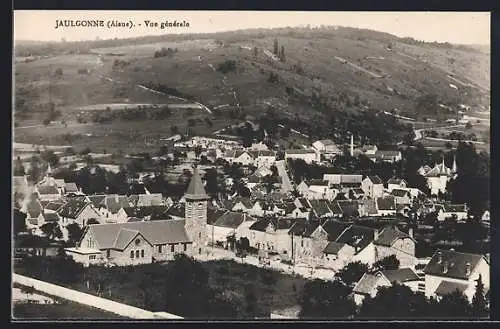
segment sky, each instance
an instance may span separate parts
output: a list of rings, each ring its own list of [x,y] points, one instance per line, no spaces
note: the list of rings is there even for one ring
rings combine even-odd
[[[390,33],[400,37],[409,37],[430,42],[436,41],[463,44],[490,45],[490,12],[329,12],[253,11],[86,11],[15,10],[14,15],[14,40],[53,41],[73,41],[116,38],[125,38],[176,33],[206,33],[253,28],[261,28],[332,25],[370,29]],[[72,27],[56,28],[56,20],[105,20],[103,21],[115,20],[134,23],[134,28],[80,27]],[[190,27],[168,27],[161,30],[161,22],[188,22]],[[159,23],[159,27],[145,27],[145,20]]]

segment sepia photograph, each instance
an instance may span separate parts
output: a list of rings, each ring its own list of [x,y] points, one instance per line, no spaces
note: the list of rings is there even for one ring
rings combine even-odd
[[[193,11],[13,10],[12,127],[11,322],[140,321],[388,321],[490,320],[490,12]]]

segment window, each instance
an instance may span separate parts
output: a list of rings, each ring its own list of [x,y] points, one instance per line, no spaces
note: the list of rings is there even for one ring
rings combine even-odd
[[[139,250],[136,250],[135,253],[135,257],[138,258],[139,258],[139,252],[140,254]]]
[[[134,253],[133,249],[130,253],[130,258],[133,259],[134,257]]]
[[[175,244],[171,244],[171,252],[174,252],[175,250]]]
[[[158,248],[158,252],[161,253],[162,253],[162,245],[159,245]]]
[[[135,242],[136,245],[139,245],[141,241],[140,239],[136,239]]]
[[[202,234],[203,233],[199,232],[199,238],[201,239]]]
[[[95,260],[96,259],[96,255],[90,255],[89,258],[89,260]]]
[[[305,240],[301,239],[301,247],[304,247],[304,241]]]
[[[106,253],[106,257],[109,258],[110,258],[110,250],[107,250]]]
[[[184,243],[184,252],[188,251],[187,250],[187,243]]]
[[[144,258],[144,253],[145,255],[144,251],[145,250],[141,250],[141,258]]]

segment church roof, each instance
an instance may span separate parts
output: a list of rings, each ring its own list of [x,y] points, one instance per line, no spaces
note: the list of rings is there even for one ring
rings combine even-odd
[[[186,199],[199,200],[204,200],[209,199],[207,195],[197,168],[194,168],[192,177],[185,195]]]

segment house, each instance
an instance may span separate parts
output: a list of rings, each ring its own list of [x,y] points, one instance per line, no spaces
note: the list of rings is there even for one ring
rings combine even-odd
[[[383,196],[384,189],[383,182],[380,178],[380,177],[376,175],[374,176],[368,176],[362,181],[361,186],[362,190],[364,191],[365,195],[371,198],[378,198]]]
[[[340,192],[345,193],[349,193],[350,190],[353,189],[361,188],[362,184],[362,175],[350,174],[324,174],[322,179],[330,182],[332,188],[340,189]]]
[[[375,262],[380,260],[386,257],[394,255],[400,262],[400,267],[415,267],[417,260],[415,256],[415,251],[416,241],[413,236],[413,229],[409,230],[408,234],[401,231],[396,227],[389,226],[385,228],[380,232],[376,231],[373,244],[375,245]]]
[[[362,215],[362,210],[361,203],[356,200],[338,200],[336,202],[340,210],[341,214],[341,216],[347,218],[358,217]]]
[[[76,223],[81,227],[85,226],[88,220],[92,218],[99,221],[101,219],[99,213],[92,205],[92,203],[89,203],[83,200],[71,199],[61,207],[58,211],[58,213],[61,219],[61,224],[64,226],[74,223]]]
[[[169,207],[160,205],[142,206],[129,207],[121,208],[114,218],[115,222],[120,223],[126,222],[130,220],[130,218],[135,218],[141,220],[162,220],[170,218],[168,213]]]
[[[61,201],[51,201],[44,206],[44,211],[45,213],[50,212],[57,212],[63,205],[64,207],[65,202]]]
[[[252,207],[248,211],[249,214],[256,217],[262,217],[266,215],[274,214],[275,212],[274,205],[272,201],[267,201],[270,199],[258,199],[253,203]]]
[[[396,204],[395,197],[393,196],[388,196],[386,197],[380,197],[376,199],[377,211],[377,215],[380,216],[392,216],[396,214]]]
[[[437,195],[440,193],[445,193],[447,188],[447,184],[456,173],[457,171],[456,161],[454,160],[453,164],[453,168],[449,168],[444,164],[444,156],[441,164],[435,164],[433,168],[431,168],[428,166],[422,166],[417,172],[426,178],[428,187],[429,187],[431,195]]]
[[[297,191],[301,194],[308,199],[324,199],[333,200],[337,193],[334,189],[330,189],[329,182],[325,180],[313,179],[315,180],[303,181],[297,186]]]
[[[437,250],[423,271],[425,275],[425,293],[426,297],[430,297],[439,298],[457,290],[461,292],[471,301],[474,294],[477,282],[476,281],[480,275],[486,292],[490,286],[490,266],[489,261],[484,255],[459,252],[452,250]]]
[[[373,154],[367,154],[365,153],[370,160],[374,162],[383,162],[394,163],[402,160],[402,154],[400,151],[386,150],[378,150]]]
[[[364,199],[366,195],[362,188],[354,188],[349,191],[350,198],[355,200]]]
[[[246,221],[254,223],[256,220],[252,217],[240,212],[226,211],[223,215],[218,218],[210,223],[207,223],[206,230],[207,228],[207,235],[212,244],[222,244],[225,248],[228,242],[228,238],[232,237],[237,239],[241,236],[238,236],[238,228]]]
[[[373,243],[376,237],[377,230],[370,228],[357,225],[352,225],[342,233],[334,242],[344,243],[349,245],[354,248],[354,255],[351,259],[351,262],[359,261],[366,264],[370,265],[374,263],[376,256],[375,247]]]
[[[316,219],[307,220],[297,219],[289,229],[288,233],[290,240],[290,249],[286,252],[293,257],[295,262],[303,262],[311,265],[319,263],[322,256],[322,252],[328,243],[328,233],[322,228],[320,228],[320,221]]]
[[[438,214],[438,219],[439,221],[443,221],[447,219],[455,219],[459,221],[463,221],[463,220],[467,219],[468,213],[467,205],[465,204],[442,204],[444,205],[437,206]]]
[[[294,223],[294,221],[286,218],[275,218],[267,217],[256,221],[249,228],[249,237],[250,245],[255,248],[268,251],[273,251],[288,255],[291,244],[291,240],[288,232]]]
[[[394,188],[391,192],[390,195],[394,197],[397,206],[398,205],[407,205],[411,204],[412,198],[411,193],[407,190],[398,188]]]
[[[264,166],[261,166],[257,168],[253,174],[254,175],[260,178],[261,178],[272,175],[273,174],[272,170],[268,167]]]
[[[178,253],[190,253],[192,242],[185,230],[185,220],[161,220],[157,221],[144,221],[121,223],[89,225],[85,230],[76,248],[66,248],[65,252],[76,261],[85,265],[111,263],[120,266],[135,265],[173,259],[174,255]]]
[[[354,295],[354,301],[359,307],[367,296],[374,298],[377,294],[379,287],[388,287],[395,283],[408,286],[413,292],[418,292],[418,284],[420,280],[419,276],[410,268],[399,268],[401,269],[379,271],[375,273],[365,273],[355,286],[353,289]]]
[[[103,206],[100,211],[101,217],[104,221],[110,222],[114,222],[116,220],[116,216],[120,210],[120,209],[130,207],[130,203],[128,197],[125,195],[118,195],[115,194],[111,195],[106,195],[103,201]]]
[[[66,194],[71,193],[77,193],[81,192],[79,188],[77,187],[76,183],[72,182],[67,182],[65,188],[65,192]]]
[[[60,191],[56,186],[50,185],[42,185],[36,187],[36,191],[38,195],[38,198],[42,201],[52,201],[60,199],[61,195]]]
[[[340,269],[347,265],[353,257],[355,253],[355,248],[345,243],[331,241],[326,246],[323,251],[323,265],[328,268],[336,269]]]
[[[228,200],[225,204],[226,209],[227,209],[231,211],[242,212],[247,212],[251,209],[252,209],[253,205],[249,197],[239,197],[239,196],[231,200]]]
[[[322,140],[315,141],[312,145],[312,147],[318,152],[328,158],[334,157],[334,156],[342,154],[342,151],[332,140],[326,139]]]
[[[376,216],[378,215],[377,204],[376,200],[372,199],[359,199],[361,200],[356,200],[359,204],[359,215],[360,217],[371,216]]]
[[[314,162],[318,162],[319,158],[318,155],[315,150],[311,149],[289,149],[285,151],[285,160],[292,159],[296,160],[297,159],[301,159],[305,161],[306,163],[310,164]]]
[[[320,200],[312,199],[314,200],[309,200],[311,208],[311,212],[317,217],[315,218],[322,218],[332,216],[333,214],[332,210],[330,209],[330,205],[328,201],[326,200]]]
[[[310,209],[311,207],[309,202],[306,198],[302,197],[297,197],[299,198],[295,198],[293,202],[297,208],[301,208]]]
[[[224,157],[225,160],[230,163],[238,163],[245,166],[252,165],[254,164],[254,160],[253,156],[248,152],[250,151],[232,149],[230,150],[226,150]]]
[[[254,160],[253,164],[257,167],[260,167],[269,168],[276,163],[276,153],[275,151],[265,150],[261,150],[259,151],[249,151],[250,155],[252,156]]]
[[[37,236],[37,235],[26,234],[24,235],[18,235],[14,241],[14,257],[18,259],[31,256],[46,256],[51,257],[56,256],[60,245],[56,242],[52,242],[46,237]]]
[[[409,185],[407,183],[404,179],[393,177],[387,181],[387,189],[390,194],[394,188],[405,188]]]
[[[45,219],[43,215],[43,208],[39,200],[35,198],[31,198],[26,202],[21,209],[21,212],[24,212],[26,215],[26,224],[28,229],[31,230],[41,226],[45,223]]]
[[[153,193],[151,194],[133,194],[128,197],[128,201],[130,205],[135,207],[154,206],[159,206],[164,204],[162,194],[160,193]]]
[[[269,149],[267,145],[261,142],[257,143],[252,143],[252,145],[250,147],[251,150],[258,151],[267,151]]]

